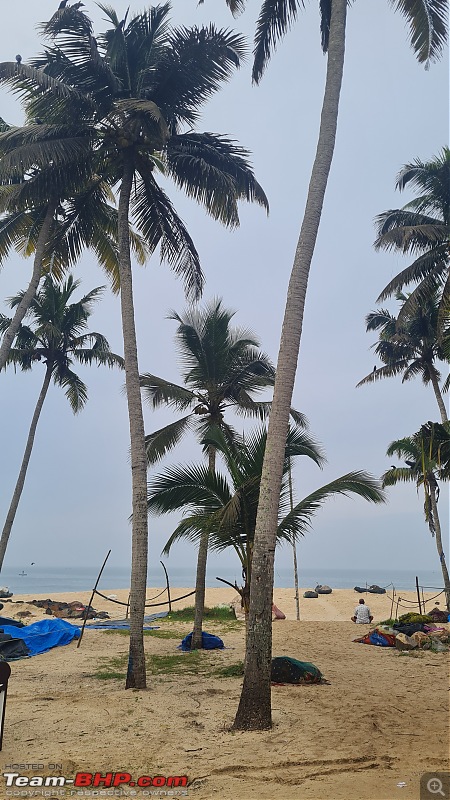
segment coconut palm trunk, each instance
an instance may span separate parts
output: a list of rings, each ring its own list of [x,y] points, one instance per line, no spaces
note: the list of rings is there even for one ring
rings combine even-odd
[[[12,499],[4,525],[0,539],[0,572],[2,568],[10,535],[23,489],[33,446],[37,426],[43,405],[51,381],[52,373],[51,365],[48,365],[46,371],[44,379],[32,419],[22,462]]]
[[[32,276],[28,287],[16,309],[8,329],[5,333],[0,348],[0,371],[5,367],[14,339],[19,329],[21,323],[37,291],[42,274],[42,264],[45,251],[52,225],[55,210],[57,203],[53,200],[49,205],[41,228],[39,234],[34,259]]]
[[[126,688],[146,689],[146,676],[143,634],[147,573],[148,531],[147,506],[147,469],[144,427],[139,377],[133,297],[129,231],[129,208],[134,172],[134,168],[131,153],[123,152],[124,165],[119,198],[118,219],[120,292],[127,398],[130,431],[132,482],[132,555],[130,597],[130,635],[129,658],[126,682]]]
[[[436,499],[436,491],[435,486],[431,485],[430,488],[430,501],[435,531],[436,545],[441,565],[444,583],[447,609],[450,613],[450,580],[442,544],[442,537],[441,528]]]
[[[196,577],[195,611],[193,632],[191,642],[191,649],[202,649],[202,631],[205,601],[206,570],[209,540],[209,530],[205,529],[200,539],[198,553]],[[208,463],[209,471],[213,473],[215,471],[216,455],[216,449],[213,447],[208,447]]]
[[[280,492],[291,403],[298,358],[306,293],[310,267],[314,251],[325,193],[333,156],[344,62],[347,0],[333,0],[331,15],[326,81],[318,144],[310,182],[306,206],[289,285],[279,353],[262,478],[253,559],[249,627],[244,682],[240,701],[234,724],[235,729],[268,729],[272,726],[271,711],[270,674],[272,637],[271,612],[275,547],[279,496]]]
[[[443,423],[448,422],[448,418],[446,409],[445,405],[439,385],[438,380],[434,368],[430,369],[430,377],[434,392],[441,416],[441,420]]]

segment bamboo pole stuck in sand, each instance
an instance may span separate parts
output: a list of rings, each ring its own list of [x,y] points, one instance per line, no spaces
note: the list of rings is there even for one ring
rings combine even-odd
[[[417,595],[418,601],[419,610],[419,614],[422,614],[421,598],[420,597],[419,583],[418,576],[415,577]]]
[[[393,611],[393,607],[395,599],[395,586],[393,586],[393,590],[392,598],[390,615],[390,619],[393,619],[393,615],[392,617]]]
[[[88,614],[90,608],[101,576],[104,568],[111,552],[111,548],[107,554],[99,573],[89,601],[88,605],[85,609],[85,612],[83,616],[83,623],[79,639],[77,644],[77,648],[81,647],[80,646],[81,642],[83,636]]]
[[[164,571],[166,579],[167,592],[168,598],[169,613],[170,613],[172,609],[171,604],[171,600],[170,589],[168,573],[164,564],[161,560],[160,562]]]

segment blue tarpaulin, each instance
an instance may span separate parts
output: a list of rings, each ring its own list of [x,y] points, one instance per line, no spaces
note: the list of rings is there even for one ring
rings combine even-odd
[[[20,628],[13,626],[2,626],[2,630],[13,638],[18,639],[22,639],[28,648],[30,656],[45,652],[54,647],[65,645],[69,643],[80,636],[80,629],[73,625],[62,619],[54,618],[56,619],[44,619]]]
[[[202,630],[202,649],[223,649],[224,645],[223,641],[218,637],[208,633]],[[178,648],[184,651],[191,651],[192,632],[184,638]]]

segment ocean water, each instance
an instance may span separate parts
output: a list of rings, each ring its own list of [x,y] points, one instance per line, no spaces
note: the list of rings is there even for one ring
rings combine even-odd
[[[415,576],[418,575],[420,586],[439,589],[443,587],[442,574],[438,571],[422,571],[366,568],[342,569],[327,568],[322,566],[301,570],[299,574],[299,585],[303,588],[313,588],[317,583],[326,584],[336,589],[377,584],[383,587],[394,587],[398,590],[415,590]],[[78,567],[42,567],[37,565],[4,567],[0,575],[0,586],[6,586],[15,594],[30,594],[57,593],[85,591],[93,588],[98,575],[98,568]],[[98,586],[99,591],[126,588],[130,586],[130,574],[129,567],[110,567],[107,563]],[[187,568],[168,568],[170,587],[193,587],[195,583],[195,566]],[[275,586],[281,588],[292,588],[294,584],[292,571],[287,569],[275,569]],[[147,583],[148,587],[158,587],[165,586],[165,578],[162,568],[157,569],[149,569]],[[216,571],[208,573],[206,583],[208,587],[224,587],[215,577]],[[235,575],[225,576],[230,582],[234,581]]]

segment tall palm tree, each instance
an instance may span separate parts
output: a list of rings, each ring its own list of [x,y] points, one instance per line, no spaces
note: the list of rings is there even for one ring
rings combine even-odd
[[[87,324],[93,305],[100,297],[104,287],[94,289],[75,303],[68,303],[79,284],[71,275],[62,286],[58,286],[51,276],[46,276],[28,311],[30,325],[20,325],[8,358],[8,363],[28,372],[39,361],[45,366],[44,378],[32,419],[21,466],[0,539],[0,572],[2,568],[6,550],[24,485],[41,411],[51,382],[63,388],[74,413],[80,412],[87,400],[87,387],[78,375],[72,369],[73,362],[123,367],[123,359],[111,352],[107,341],[103,335],[95,332],[86,332]],[[0,314],[0,332],[7,330],[11,320]],[[23,298],[23,292],[10,299],[11,308],[17,307]]]
[[[221,299],[216,299],[201,309],[189,309],[182,316],[173,311],[168,317],[178,322],[176,336],[179,353],[184,369],[184,385],[180,386],[150,374],[143,375],[140,380],[144,395],[155,409],[163,405],[187,413],[174,422],[146,436],[147,458],[152,465],[177,444],[185,432],[192,430],[203,444],[210,470],[215,471],[216,449],[212,444],[203,443],[212,429],[219,428],[230,442],[236,433],[225,421],[225,411],[229,409],[241,414],[266,415],[269,403],[255,401],[254,395],[274,382],[274,369],[267,356],[259,351],[259,343],[254,333],[230,326],[234,312],[224,308]],[[202,647],[202,628],[208,543],[208,532],[205,527],[199,545],[197,565],[195,615],[191,649]]]
[[[411,436],[392,442],[389,446],[387,452],[388,456],[396,455],[405,461],[406,467],[392,467],[382,475],[383,486],[391,486],[401,482],[415,482],[418,489],[423,486],[424,496],[424,516],[432,535],[436,540],[436,546],[441,566],[444,583],[447,607],[450,613],[450,580],[442,543],[442,533],[438,510],[439,488],[439,481],[450,481],[450,428],[448,422],[443,424],[429,422],[421,427],[420,431]]]
[[[400,191],[409,188],[417,191],[417,196],[402,208],[385,211],[377,217],[377,238],[375,242],[376,249],[395,250],[415,256],[414,261],[391,280],[381,293],[378,302],[394,294],[408,284],[418,283],[405,304],[403,314],[410,314],[417,304],[437,294],[441,297],[439,324],[440,329],[444,321],[444,316],[450,305],[449,246],[450,206],[450,150],[445,146],[440,153],[429,161],[424,162],[417,158],[412,163],[406,164],[398,174],[396,186]]]
[[[152,252],[159,244],[161,256],[184,280],[188,295],[199,297],[203,281],[198,255],[188,232],[155,177],[159,171],[168,174],[178,186],[204,206],[208,213],[224,224],[235,227],[239,222],[238,200],[255,201],[267,209],[267,200],[248,163],[246,151],[229,138],[209,133],[197,133],[194,129],[201,107],[239,65],[245,48],[241,37],[214,27],[170,29],[168,22],[169,4],[158,6],[120,21],[112,8],[100,5],[112,27],[94,38],[91,20],[76,5],[58,10],[43,28],[51,43],[23,75],[19,64],[2,65],[0,73],[16,86],[26,83],[35,92],[28,104],[28,114],[59,126],[76,125],[79,138],[89,142],[101,175],[108,174],[110,185],[119,188],[118,227],[120,292],[127,397],[130,426],[132,484],[132,563],[130,597],[130,651],[126,687],[146,688],[146,678],[142,624],[145,604],[148,534],[146,498],[146,458],[134,315],[129,228],[130,217]]]
[[[271,727],[270,665],[271,661],[271,629],[270,600],[272,596],[274,551],[277,521],[277,499],[281,486],[284,456],[284,443],[286,438],[301,337],[308,278],[318,232],[324,198],[333,156],[344,62],[346,20],[348,0],[320,0],[322,49],[328,53],[325,88],[317,148],[310,181],[305,209],[289,284],[276,371],[276,377],[262,480],[255,545],[253,570],[257,578],[253,584],[244,685],[234,725],[236,729],[266,729]],[[389,0],[390,4],[404,16],[409,24],[411,44],[419,61],[427,66],[441,55],[447,36],[446,20],[447,0]],[[298,8],[304,5],[303,0],[263,0],[255,36],[253,79],[259,81],[279,38],[285,34],[297,16]],[[245,4],[232,2],[232,10],[239,11]]]
[[[444,361],[446,357],[437,331],[439,302],[437,292],[433,291],[431,295],[412,307],[407,314],[402,314],[402,309],[409,297],[399,292],[396,299],[401,302],[400,314],[395,318],[386,308],[371,312],[366,318],[366,331],[380,331],[379,340],[373,347],[383,363],[381,367],[377,367],[357,384],[358,387],[384,378],[402,374],[402,383],[420,375],[425,385],[432,385],[443,423],[448,421],[446,409],[439,383],[441,375],[434,363],[438,360]],[[403,320],[399,324],[400,315]]]

